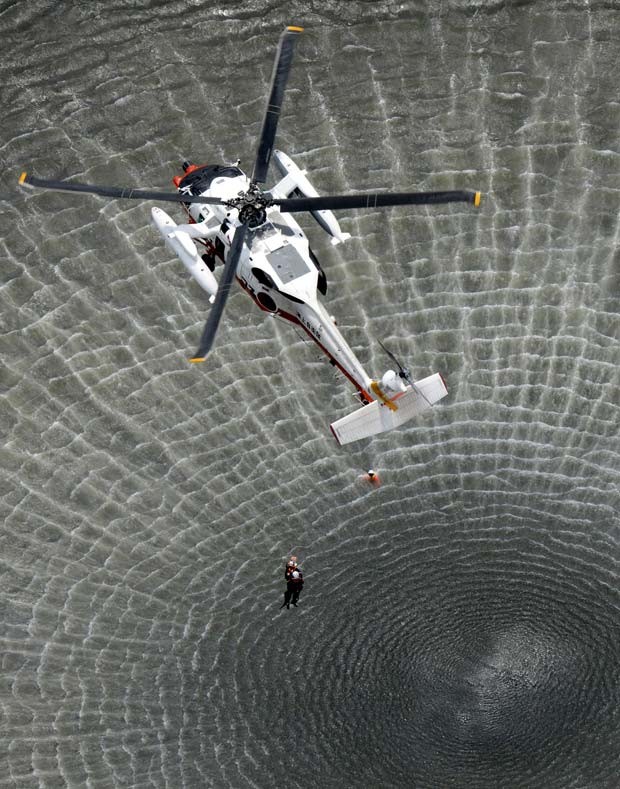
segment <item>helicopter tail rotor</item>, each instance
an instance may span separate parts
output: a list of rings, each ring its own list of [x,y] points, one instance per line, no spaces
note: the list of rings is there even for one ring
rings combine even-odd
[[[378,342],[382,349],[390,358],[394,362],[398,368],[399,372],[398,374],[400,378],[404,380],[408,383],[412,382],[411,374],[409,369],[403,366],[393,353],[378,339]]]
[[[398,376],[418,394],[430,405],[431,405],[423,391],[416,384],[411,375],[409,368],[405,367],[389,349],[379,340],[379,344],[383,350],[392,360],[398,368]]]

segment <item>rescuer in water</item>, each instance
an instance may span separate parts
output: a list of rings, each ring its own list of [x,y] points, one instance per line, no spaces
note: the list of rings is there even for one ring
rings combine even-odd
[[[288,582],[292,573],[297,567],[298,563],[297,562],[297,557],[292,555],[285,567],[285,571],[284,573],[286,582]]]
[[[364,474],[360,477],[363,481],[367,482],[374,487],[378,487],[381,485],[381,481],[376,471],[371,468]]]
[[[297,566],[296,557],[291,557],[291,559],[287,564],[285,570],[285,576],[287,583],[287,587],[284,596],[284,601],[281,607],[285,606],[289,610],[291,601],[296,608],[303,585],[303,575],[301,571]]]

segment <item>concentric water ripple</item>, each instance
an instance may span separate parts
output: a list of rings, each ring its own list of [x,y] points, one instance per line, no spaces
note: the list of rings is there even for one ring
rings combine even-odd
[[[618,592],[620,480],[620,364],[618,14],[606,0],[537,2],[231,2],[203,5],[176,0],[75,4],[1,2],[0,24],[8,51],[0,67],[3,112],[0,313],[2,459],[0,553],[0,787],[183,787],[348,787],[616,789],[620,772],[620,598]],[[290,22],[304,24],[277,138],[322,191],[479,188],[485,195],[480,212],[456,206],[351,213],[340,222],[353,239],[334,250],[309,220],[304,225],[328,275],[327,307],[369,371],[380,374],[388,364],[375,340],[383,339],[420,377],[438,369],[448,381],[450,396],[421,421],[361,444],[337,448],[328,423],[356,406],[348,387],[291,328],[262,317],[240,292],[233,296],[207,369],[187,367],[209,306],[149,226],[149,206],[17,189],[18,173],[166,189],[182,160],[252,163],[277,37]],[[297,553],[307,580],[298,609],[281,609],[284,560]],[[357,476],[372,464],[382,473],[382,488],[365,489]]]

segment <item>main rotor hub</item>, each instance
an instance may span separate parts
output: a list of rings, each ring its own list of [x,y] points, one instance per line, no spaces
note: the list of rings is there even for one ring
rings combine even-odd
[[[266,219],[266,213],[264,208],[258,206],[255,204],[251,203],[243,206],[239,211],[239,218],[241,222],[247,225],[250,229],[254,229],[265,223]]]
[[[229,203],[230,206],[238,210],[240,221],[251,229],[255,229],[266,222],[266,208],[269,204],[269,200],[265,197],[256,184],[251,184],[247,192],[239,194],[238,198],[233,198]]]

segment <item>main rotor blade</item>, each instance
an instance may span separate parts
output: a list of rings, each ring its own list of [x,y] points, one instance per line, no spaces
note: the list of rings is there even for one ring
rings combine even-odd
[[[273,199],[272,204],[278,205],[282,212],[291,212],[383,207],[410,204],[433,204],[457,202],[468,202],[478,207],[480,200],[480,192],[458,191],[443,191],[439,192],[385,193],[346,195],[340,195],[278,199]]]
[[[271,88],[266,109],[259,141],[256,158],[251,179],[253,183],[264,183],[266,180],[285,89],[291,67],[295,43],[298,35],[303,31],[302,27],[289,26],[281,35],[272,73]]]
[[[212,346],[230,290],[235,274],[245,238],[249,227],[244,224],[237,228],[233,238],[225,267],[219,282],[216,296],[204,328],[199,347],[194,356],[189,360],[193,363],[203,362]]]
[[[180,193],[170,193],[155,191],[140,190],[128,188],[101,186],[56,180],[42,179],[23,172],[18,180],[20,184],[57,190],[74,192],[89,193],[112,198],[133,199],[182,203],[227,204],[223,200],[216,198],[187,195]]]

